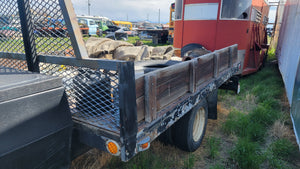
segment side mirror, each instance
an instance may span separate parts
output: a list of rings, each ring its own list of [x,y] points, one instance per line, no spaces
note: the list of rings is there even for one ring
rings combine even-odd
[[[245,12],[243,12],[242,15],[243,19],[247,19],[248,18],[248,14]]]

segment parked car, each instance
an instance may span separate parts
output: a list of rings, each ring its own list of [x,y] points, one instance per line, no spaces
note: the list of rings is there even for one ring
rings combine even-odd
[[[84,24],[88,26],[89,30],[89,36],[93,35],[97,35],[98,27],[98,26],[95,21],[96,20],[85,18],[78,18],[78,23],[80,24]]]
[[[126,27],[121,27],[120,29],[115,32],[123,32],[127,33],[128,36],[136,36],[139,34],[135,31],[133,31]]]

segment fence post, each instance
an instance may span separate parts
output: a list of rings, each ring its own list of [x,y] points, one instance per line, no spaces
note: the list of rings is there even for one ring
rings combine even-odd
[[[24,46],[25,51],[28,70],[34,72],[39,72],[39,62],[38,60],[36,48],[34,36],[32,19],[31,15],[30,6],[30,1],[28,0],[17,0],[19,12],[20,19],[22,31]]]

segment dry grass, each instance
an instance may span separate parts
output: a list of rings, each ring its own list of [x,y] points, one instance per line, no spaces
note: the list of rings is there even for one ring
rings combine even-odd
[[[72,161],[72,163],[70,169],[102,169],[112,158],[113,157],[109,154],[105,152],[103,152],[97,149],[93,149],[88,152]]]
[[[238,95],[238,96],[234,94],[228,94],[219,96],[219,101],[224,101],[224,104],[221,105],[223,105],[225,109],[229,109],[230,111],[233,107],[236,109],[247,114],[252,111],[252,110],[256,108],[257,104],[257,97],[252,94],[251,95],[248,91],[245,95]]]
[[[286,126],[284,121],[278,120],[271,126],[271,128],[269,130],[269,136],[272,137],[276,139],[280,139],[285,138],[291,141],[295,141],[293,140],[295,139],[293,131],[291,130],[289,126]]]

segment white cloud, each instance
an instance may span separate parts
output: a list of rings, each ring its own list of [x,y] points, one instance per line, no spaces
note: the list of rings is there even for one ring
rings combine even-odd
[[[128,20],[132,21],[143,20],[147,20],[147,16],[151,22],[158,22],[159,10],[160,8],[160,21],[166,24],[169,20],[169,8],[171,3],[176,1],[174,0],[110,0],[106,1],[102,0],[90,0],[91,7],[90,10],[91,10],[90,14],[97,16],[104,16],[110,18],[114,20],[127,20],[128,15]],[[88,0],[72,0],[75,11],[77,15],[88,15]]]

